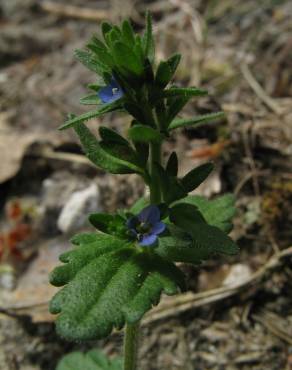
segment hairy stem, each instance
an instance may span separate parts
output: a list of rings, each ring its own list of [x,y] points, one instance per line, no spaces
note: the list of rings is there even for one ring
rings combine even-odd
[[[124,365],[123,370],[136,370],[137,360],[138,345],[139,325],[139,321],[138,323],[132,324],[127,324],[125,329],[124,346]]]
[[[150,191],[150,203],[153,204],[157,204],[161,202],[161,193],[159,181],[158,177],[156,175],[155,167],[155,163],[160,165],[161,159],[161,144],[156,144],[152,143],[151,145],[150,143],[150,157],[149,170],[151,178]]]

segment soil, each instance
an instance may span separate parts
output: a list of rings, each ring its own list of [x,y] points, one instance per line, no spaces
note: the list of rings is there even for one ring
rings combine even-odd
[[[112,356],[121,354],[122,333],[113,333],[108,339],[94,343],[67,343],[55,335],[53,317],[47,311],[48,297],[54,293],[47,281],[47,274],[56,263],[58,254],[68,249],[72,228],[87,229],[86,223],[77,226],[72,219],[71,229],[62,233],[56,224],[61,211],[74,192],[86,189],[94,182],[98,189],[98,208],[106,212],[129,206],[147,191],[137,176],[112,176],[91,166],[83,154],[72,130],[57,132],[58,128],[69,112],[79,114],[89,109],[79,104],[79,99],[87,93],[86,85],[95,81],[95,77],[73,58],[74,49],[82,47],[93,33],[99,32],[101,20],[119,21],[123,17],[130,17],[137,31],[144,27],[143,14],[147,8],[153,12],[158,58],[169,56],[176,51],[182,53],[183,59],[175,79],[177,85],[195,85],[208,89],[211,95],[188,103],[183,115],[188,116],[224,109],[227,119],[199,128],[180,131],[171,138],[164,148],[165,158],[174,147],[179,156],[181,174],[207,160],[215,161],[216,171],[197,192],[212,198],[226,191],[236,195],[238,209],[232,233],[241,250],[238,256],[230,258],[214,258],[198,267],[182,266],[188,277],[191,302],[186,308],[175,299],[161,301],[169,306],[159,317],[154,313],[146,317],[142,327],[139,370],[247,370],[292,370],[292,293],[291,276],[292,234],[291,227],[292,175],[291,171],[292,139],[292,3],[288,0],[221,0],[123,1],[123,7],[119,1],[74,0],[70,2],[53,0],[2,0],[0,4],[0,155],[2,159],[0,171],[0,224],[1,236],[17,229],[19,241],[16,251],[0,259],[0,370],[54,370],[59,359],[72,350],[85,350],[96,346]],[[89,122],[94,131],[100,125],[108,125],[123,134],[129,124],[128,119],[118,114],[112,114]],[[228,280],[239,287],[227,296],[223,284]],[[213,300],[197,294],[223,288]],[[18,206],[22,216],[13,217]],[[86,216],[86,206],[80,216]]]

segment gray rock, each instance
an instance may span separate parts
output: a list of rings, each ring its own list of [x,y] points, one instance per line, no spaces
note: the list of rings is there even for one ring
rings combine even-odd
[[[60,213],[57,222],[58,229],[64,233],[72,232],[77,230],[84,226],[87,220],[88,214],[92,212],[96,212],[100,210],[100,195],[99,190],[96,184],[93,184],[88,187],[82,190],[74,192],[65,204]]]

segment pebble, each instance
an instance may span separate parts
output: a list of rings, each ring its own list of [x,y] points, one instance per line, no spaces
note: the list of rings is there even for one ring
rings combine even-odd
[[[59,230],[64,233],[69,233],[77,230],[81,228],[86,224],[89,213],[96,212],[100,211],[100,193],[98,188],[96,184],[91,184],[90,186],[82,190],[73,193],[65,204],[60,213],[57,221],[57,225]]]

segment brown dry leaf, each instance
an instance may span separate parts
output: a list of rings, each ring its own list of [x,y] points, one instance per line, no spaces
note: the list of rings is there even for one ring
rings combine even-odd
[[[58,289],[49,284],[49,280],[48,275],[58,263],[58,256],[68,249],[68,243],[58,239],[56,239],[48,243],[40,248],[38,256],[34,259],[23,274],[19,278],[16,289],[10,292],[8,291],[0,291],[0,305],[1,309],[15,313],[29,315],[32,319],[33,322],[45,322],[54,320],[54,316],[49,313],[48,308],[48,302]]]
[[[4,182],[16,175],[21,166],[22,159],[29,149],[30,146],[35,143],[50,143],[53,145],[59,145],[62,139],[61,135],[56,135],[59,133],[51,132],[19,132],[9,126],[7,114],[3,113],[0,116],[0,156],[1,160],[0,173],[0,183]]]

